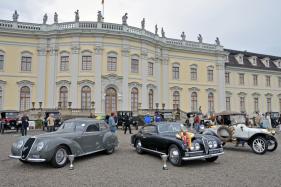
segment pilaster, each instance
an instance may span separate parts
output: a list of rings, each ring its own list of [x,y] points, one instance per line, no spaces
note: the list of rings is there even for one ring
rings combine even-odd
[[[168,108],[169,105],[169,75],[168,77],[169,73],[169,68],[168,64],[169,62],[169,58],[167,54],[165,54],[162,59],[162,95],[163,93],[162,98],[162,103],[165,103]]]
[[[220,112],[225,110],[226,109],[225,92],[225,67],[224,62],[220,62],[216,65],[216,69],[218,73],[217,72],[218,78],[218,108],[220,110],[215,112]]]
[[[38,60],[39,58],[38,67],[38,73],[37,90],[37,96],[36,100],[38,102],[36,103],[41,102],[43,103],[43,107],[46,106],[45,99],[45,86],[46,68],[46,55],[47,51],[46,48],[42,47],[41,47],[37,49],[38,55]]]
[[[122,51],[122,58],[123,76],[123,80],[122,87],[123,97],[122,110],[129,110],[128,105],[128,91],[129,93],[128,86],[128,80],[129,64],[129,52],[130,54],[129,47],[126,45],[124,45]]]
[[[97,113],[98,114],[103,112],[102,109],[102,58],[103,48],[99,45],[98,44],[95,48],[95,89],[94,93],[95,109],[95,113]]]
[[[51,46],[50,51],[49,49],[50,57],[50,67],[48,85],[48,105],[47,103],[48,108],[54,108],[56,105],[55,101],[56,91],[55,87],[56,85],[56,80],[57,66],[58,52],[58,48],[55,46]]]
[[[71,49],[72,49],[72,53],[71,70],[70,68],[71,74],[71,85],[70,96],[70,100],[72,103],[72,107],[74,108],[78,108],[78,103],[77,86],[78,78],[79,60],[79,55],[80,49],[79,44],[74,44]]]
[[[147,57],[148,55],[146,50],[142,50],[141,53],[141,57],[140,61],[141,59],[142,77],[142,95],[141,93],[142,101],[142,105],[141,103],[142,109],[148,109],[148,100],[147,83],[148,85],[147,80],[148,64],[147,59],[148,59]]]

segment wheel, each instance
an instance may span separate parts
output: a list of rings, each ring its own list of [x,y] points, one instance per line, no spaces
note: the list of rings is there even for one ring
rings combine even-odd
[[[115,150],[114,145],[113,147],[106,150],[106,154],[109,154],[107,155],[114,153]]]
[[[142,144],[140,140],[141,139],[137,139],[135,145],[136,151],[138,154],[142,154],[143,152],[142,148]]]
[[[224,142],[227,142],[231,140],[232,138],[232,133],[229,127],[223,126],[219,127],[217,130],[217,134],[220,139]]]
[[[267,150],[268,144],[267,142],[263,137],[259,136],[257,137],[256,137],[252,140],[251,145],[251,147],[254,152],[254,153],[259,154],[264,154]]]
[[[175,166],[181,166],[182,158],[181,153],[178,147],[179,146],[177,146],[173,144],[173,146],[172,144],[169,148],[168,154],[169,152],[169,159],[172,165],[173,164]]]
[[[205,160],[208,162],[213,162],[217,160],[218,158],[218,156],[213,157],[207,158]]]
[[[58,146],[55,151],[51,161],[51,163],[54,167],[59,168],[63,167],[67,164],[68,158],[68,153],[69,153],[68,149],[64,146]]]
[[[274,151],[275,151],[278,146],[278,143],[275,137],[271,136],[267,139],[268,146],[267,151],[273,152]]]

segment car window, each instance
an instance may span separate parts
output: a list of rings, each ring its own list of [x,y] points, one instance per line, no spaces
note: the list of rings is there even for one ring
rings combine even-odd
[[[99,125],[97,124],[92,124],[88,126],[86,132],[92,132],[99,131]]]
[[[57,130],[60,131],[73,132],[77,123],[72,121],[73,122],[64,122],[63,125]]]
[[[79,132],[84,131],[85,127],[86,127],[85,123],[80,123],[82,124],[76,124],[76,131],[78,131]]]
[[[99,124],[100,126],[100,131],[107,130],[108,129],[108,125],[105,123],[101,123]]]
[[[156,127],[154,126],[145,126],[143,129],[143,133],[156,133]]]

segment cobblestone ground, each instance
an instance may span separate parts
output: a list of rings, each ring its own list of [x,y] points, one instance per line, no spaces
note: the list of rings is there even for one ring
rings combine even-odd
[[[16,160],[9,159],[10,147],[19,135],[12,133],[0,135],[0,186],[83,186],[183,186],[253,186],[257,187],[272,186],[280,186],[281,182],[281,150],[280,145],[275,152],[268,152],[264,155],[255,155],[248,146],[244,148],[240,147],[237,148],[232,145],[225,146],[225,155],[221,157],[214,163],[208,163],[204,161],[193,161],[185,162],[182,167],[175,167],[168,163],[169,170],[162,170],[162,163],[160,157],[147,154],[138,155],[130,145],[130,134],[125,135],[119,130],[118,135],[120,143],[120,149],[111,155],[97,154],[76,159],[74,163],[75,170],[70,170],[66,167],[59,169],[55,169],[46,164],[24,164]],[[280,144],[281,141],[281,133],[276,136]],[[34,131],[30,134],[37,134],[42,133],[42,131]]]

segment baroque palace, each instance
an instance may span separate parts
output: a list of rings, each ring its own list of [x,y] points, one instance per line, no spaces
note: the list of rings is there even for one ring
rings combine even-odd
[[[181,35],[181,39],[175,39],[167,38],[163,29],[159,32],[156,24],[154,33],[145,30],[145,19],[141,23],[141,29],[127,25],[127,13],[122,18],[122,24],[106,23],[99,11],[97,22],[91,22],[79,21],[79,12],[75,11],[75,22],[59,23],[57,14],[54,15],[54,23],[47,25],[47,15],[44,16],[42,24],[27,23],[18,21],[19,14],[15,11],[12,21],[0,20],[0,109],[26,110],[32,107],[32,103],[37,107],[49,108],[66,107],[87,109],[91,108],[94,102],[95,113],[106,113],[119,110],[131,110],[159,108],[175,109],[179,108],[184,111],[198,111],[200,106],[204,114],[229,110],[245,112],[249,114],[256,112],[281,111],[281,57],[277,57],[246,52],[224,49],[217,37],[214,44],[204,43],[202,35],[198,35],[198,42],[187,41],[184,31]]]

